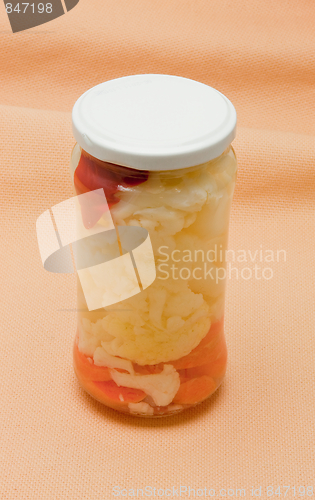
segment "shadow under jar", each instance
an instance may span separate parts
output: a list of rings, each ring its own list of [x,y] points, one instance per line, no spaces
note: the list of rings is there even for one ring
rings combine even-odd
[[[234,151],[230,144],[235,135],[236,113],[229,100],[211,87],[183,78],[164,75],[139,75],[110,81],[92,88],[78,100],[73,109],[73,130],[77,142],[71,156],[71,172],[76,196],[102,189],[108,202],[91,211],[84,203],[80,203],[82,221],[86,228],[96,230],[95,236],[85,237],[76,254],[76,262],[97,263],[106,260],[106,272],[99,271],[101,264],[89,267],[89,288],[78,278],[78,328],[74,344],[74,369],[80,384],[89,394],[102,403],[121,412],[139,416],[152,417],[171,415],[202,402],[214,393],[224,379],[227,363],[227,351],[223,327],[226,265],[225,256],[227,246],[230,208],[236,179],[237,163]],[[93,294],[95,287],[101,297],[102,307],[88,307],[87,293]],[[131,255],[136,282],[132,285],[122,259]],[[148,233],[146,252],[141,254],[131,250],[142,243]],[[153,271],[149,266],[154,267],[154,275],[149,285],[144,278]],[[109,234],[109,227],[114,227],[111,236],[102,240],[102,231]],[[147,259],[146,276],[139,271]],[[150,249],[154,258],[150,262]]]

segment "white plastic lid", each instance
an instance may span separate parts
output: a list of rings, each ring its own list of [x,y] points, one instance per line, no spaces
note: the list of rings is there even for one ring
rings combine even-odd
[[[201,164],[221,155],[235,137],[236,123],[236,111],[231,102],[222,94],[213,88],[201,83],[181,77],[155,74],[145,74],[114,79],[98,85],[85,92],[74,105],[72,115],[74,137],[82,148],[97,159],[142,170],[172,170]]]

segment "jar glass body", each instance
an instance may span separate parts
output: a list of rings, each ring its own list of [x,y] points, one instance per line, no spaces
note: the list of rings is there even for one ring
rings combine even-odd
[[[226,265],[225,258],[227,246],[230,209],[236,179],[237,165],[234,149],[230,145],[220,157],[198,166],[168,171],[147,171],[132,169],[97,160],[76,145],[72,153],[71,172],[76,195],[103,188],[117,235],[118,251],[121,256],[126,254],[116,228],[127,227],[147,229],[153,250],[156,276],[151,284],[137,293],[120,301],[92,310],[88,309],[82,284],[78,278],[78,329],[74,344],[74,369],[80,384],[89,394],[102,403],[121,412],[141,416],[167,416],[200,403],[213,394],[224,378],[227,364],[227,350],[223,327]],[[90,225],[106,227],[106,215],[100,211]],[[102,245],[94,242],[83,251],[102,254]],[[95,281],[103,279],[99,275]]]

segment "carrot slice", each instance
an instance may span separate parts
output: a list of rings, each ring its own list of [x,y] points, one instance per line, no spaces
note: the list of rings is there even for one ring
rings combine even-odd
[[[212,394],[216,390],[217,385],[213,378],[206,376],[201,377],[192,379],[187,381],[180,385],[179,389],[173,400],[173,403],[178,404],[195,404],[202,401]]]
[[[116,403],[118,402],[123,403],[136,403],[142,401],[146,397],[146,393],[142,390],[138,389],[123,387],[118,386],[113,380],[103,382],[93,382],[96,386],[101,392],[107,398]]]
[[[199,347],[199,346],[189,354],[183,357],[178,360],[170,362],[169,364],[172,364],[176,370],[180,370],[192,368],[198,366],[205,364],[211,355],[212,351],[211,347],[207,346]]]
[[[100,367],[95,365],[92,359],[88,357],[79,351],[77,343],[75,342],[73,351],[74,359],[74,364],[77,372],[79,372],[80,378],[85,380],[98,381],[107,381],[111,379],[110,373],[108,367]]]
[[[184,382],[190,379],[201,377],[205,375],[212,378],[218,379],[222,379],[225,375],[227,363],[227,349],[225,339],[223,335],[221,340],[213,350],[211,354],[205,364],[187,369],[179,371],[180,380]]]
[[[194,349],[187,355],[175,361],[171,361],[168,363],[173,365],[175,369],[180,370],[187,369],[203,365],[209,362],[212,357],[214,346],[218,343],[220,339],[223,335],[223,318],[221,321],[213,324],[205,338],[200,342],[198,346]]]
[[[216,337],[220,334],[223,333],[224,323],[224,317],[222,317],[221,320],[216,322],[212,324],[207,334],[197,347],[201,347],[207,345]]]

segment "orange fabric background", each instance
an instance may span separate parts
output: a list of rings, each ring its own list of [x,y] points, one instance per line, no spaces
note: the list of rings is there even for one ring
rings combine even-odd
[[[12,35],[2,2],[0,6],[0,50],[1,232],[1,394],[0,499],[111,499],[113,486],[130,488],[188,486],[199,488],[246,488],[246,498],[251,496],[250,488],[262,486],[262,498],[266,498],[266,486],[308,486],[314,484],[315,407],[314,272],[315,187],[314,158],[315,4],[310,0],[129,0],[81,0],[72,11],[48,24]],[[70,110],[81,93],[97,83],[124,75],[149,72],[181,75],[209,84],[227,95],[238,110],[238,138],[233,142],[239,161],[239,174],[231,218],[230,248],[247,250],[266,249],[286,251],[287,261],[260,265],[273,268],[272,280],[229,279],[226,309],[226,333],[229,352],[229,369],[224,383],[211,400],[185,413],[167,419],[150,421],[125,417],[96,403],[79,388],[72,369],[72,346],[75,330],[75,275],[48,274],[42,267],[36,242],[35,221],[44,210],[73,195],[68,168],[73,143]],[[247,264],[235,263],[239,270]],[[294,498],[290,491],[285,498]]]

